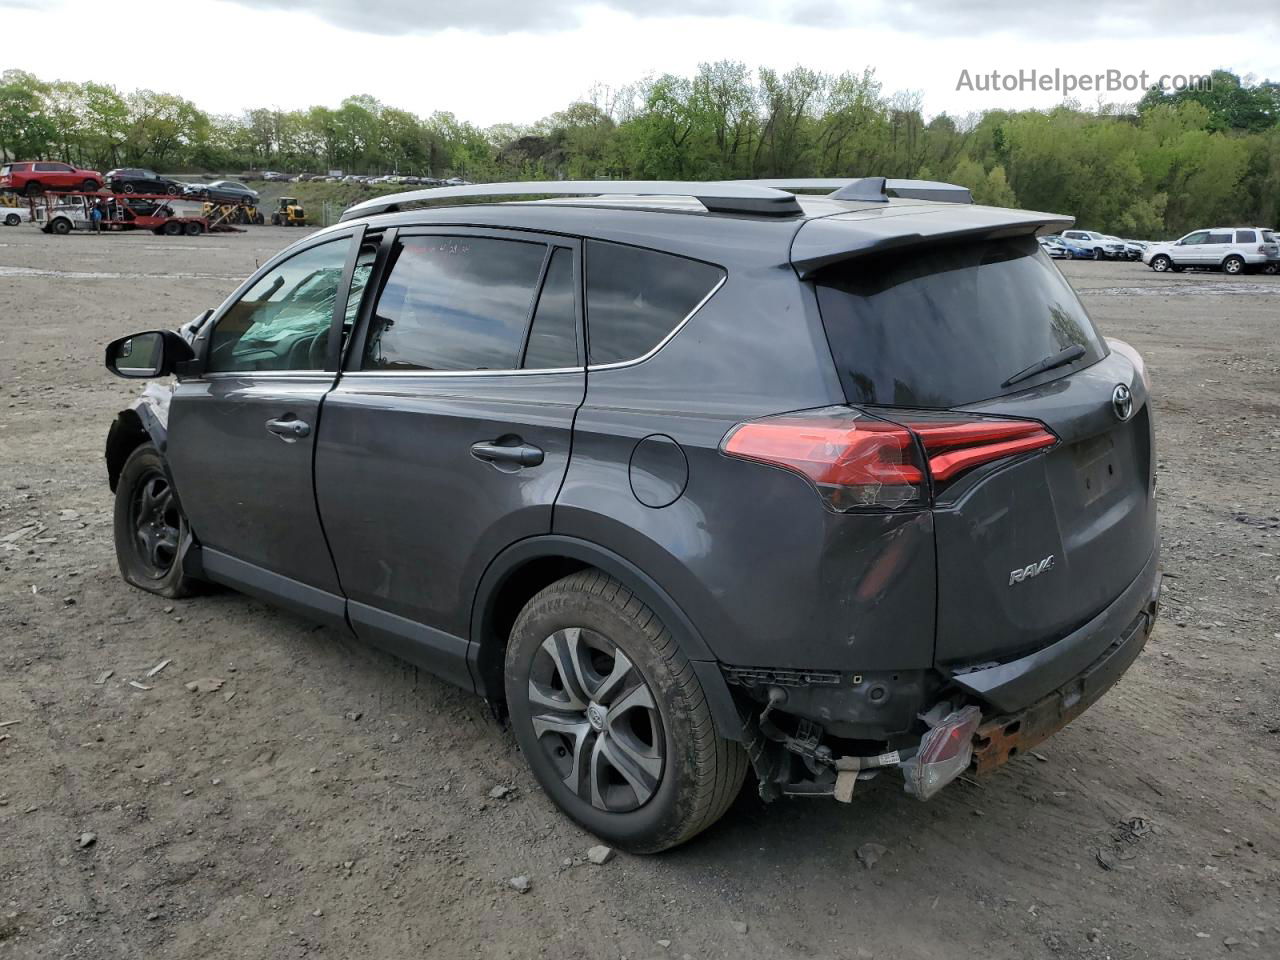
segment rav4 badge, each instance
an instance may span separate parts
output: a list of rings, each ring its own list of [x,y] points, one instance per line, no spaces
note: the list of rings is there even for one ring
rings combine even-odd
[[[1009,576],[1008,587],[1037,576],[1053,567],[1054,555],[1050,555],[1038,562],[1029,564],[1025,567],[1012,570]]]

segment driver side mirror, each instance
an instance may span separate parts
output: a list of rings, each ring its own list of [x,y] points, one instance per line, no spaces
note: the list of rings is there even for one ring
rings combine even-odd
[[[175,372],[176,365],[195,358],[191,346],[179,335],[170,331],[149,331],[118,339],[107,345],[105,353],[105,364],[108,370],[118,376],[131,379],[144,379],[168,376]]]

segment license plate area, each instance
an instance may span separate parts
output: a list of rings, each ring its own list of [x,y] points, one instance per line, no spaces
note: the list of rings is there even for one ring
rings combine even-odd
[[[1108,433],[1075,444],[1072,449],[1072,456],[1075,466],[1079,494],[1083,505],[1089,505],[1103,498],[1122,483],[1121,465],[1117,456],[1114,435]]]

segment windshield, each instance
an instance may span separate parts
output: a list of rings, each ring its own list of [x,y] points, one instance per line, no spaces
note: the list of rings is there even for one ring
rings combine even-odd
[[[1092,364],[1106,354],[1100,337],[1072,288],[1032,236],[936,247],[916,254],[886,254],[837,264],[816,279],[820,311],[849,403],[947,408],[1015,392]],[[1084,351],[1075,361],[1009,386],[1002,385],[1013,375],[1078,343]]]

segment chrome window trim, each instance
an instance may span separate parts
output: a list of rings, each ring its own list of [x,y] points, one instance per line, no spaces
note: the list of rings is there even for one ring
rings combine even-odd
[[[343,372],[342,379],[361,377],[414,377],[435,377],[439,378],[466,377],[523,376],[547,374],[584,373],[586,368],[579,366],[564,368],[485,370],[406,370],[402,371],[376,370]]]
[[[283,370],[277,371],[263,370],[241,371],[212,371],[204,373],[199,377],[184,379],[184,383],[213,380],[254,378],[289,379],[331,381],[335,379],[336,372],[319,369],[313,370]]]
[[[599,364],[587,364],[587,370],[594,371],[624,368],[645,362],[657,353],[684,328],[684,327],[727,282],[728,271],[721,267],[722,273],[721,278],[684,318],[679,321],[657,344],[644,354],[632,359]],[[588,305],[587,325],[588,349],[588,360],[589,358],[590,321]]]

